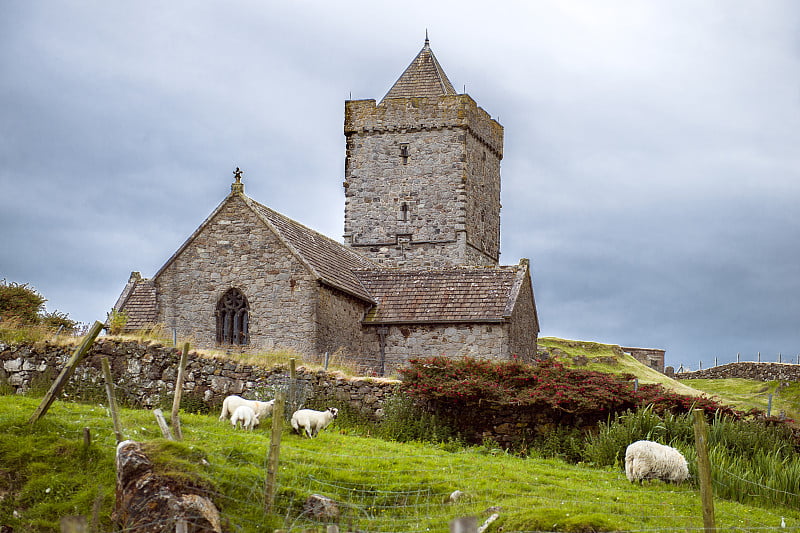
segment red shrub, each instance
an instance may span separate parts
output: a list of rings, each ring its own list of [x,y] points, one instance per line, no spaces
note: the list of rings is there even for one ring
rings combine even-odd
[[[436,406],[462,407],[483,402],[519,407],[540,408],[580,415],[596,420],[604,418],[610,413],[650,405],[658,412],[670,411],[676,413],[686,412],[694,408],[701,408],[710,413],[718,412],[739,418],[743,414],[706,397],[693,397],[680,395],[655,384],[642,385],[634,392],[632,375],[621,375],[566,368],[560,363],[549,360],[533,366],[516,361],[498,362],[470,358],[452,359],[443,356],[412,360],[401,372],[405,390],[412,396]]]

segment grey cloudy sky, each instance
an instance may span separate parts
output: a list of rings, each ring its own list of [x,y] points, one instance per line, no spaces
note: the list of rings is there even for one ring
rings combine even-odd
[[[242,167],[247,195],[339,241],[343,230],[343,109],[346,98],[381,98],[422,46],[426,27],[435,53],[456,89],[465,91],[505,126],[501,261],[509,265],[530,257],[543,335],[667,349],[667,364],[691,366],[742,357],[797,357],[800,350],[800,5],[796,1],[660,1],[382,2],[147,1],[128,2],[8,0],[0,3],[0,278],[31,284],[49,299],[47,305],[85,323],[104,319],[133,269],[151,277],[229,191],[233,168]]]

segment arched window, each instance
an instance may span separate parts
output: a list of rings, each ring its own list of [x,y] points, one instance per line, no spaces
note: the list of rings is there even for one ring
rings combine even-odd
[[[217,343],[222,344],[245,345],[249,344],[249,308],[247,300],[243,293],[237,289],[231,288],[222,296],[218,302],[215,314],[216,316],[216,339]]]

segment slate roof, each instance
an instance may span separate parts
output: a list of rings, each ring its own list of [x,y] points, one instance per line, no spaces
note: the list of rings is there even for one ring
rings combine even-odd
[[[431,50],[427,37],[423,48],[384,97],[384,100],[388,98],[435,97],[446,95],[453,95],[457,94],[451,83]]]
[[[521,286],[527,275],[527,263],[510,266],[484,267],[459,267],[425,270],[383,270],[375,263],[337,242],[253,200],[240,192],[229,195],[173,255],[152,279],[143,279],[134,272],[114,308],[124,310],[130,315],[126,329],[135,330],[154,323],[158,320],[155,280],[166,267],[174,261],[234,195],[239,196],[321,283],[334,287],[373,305],[364,319],[364,324],[406,323],[503,322],[511,316]]]
[[[155,285],[151,279],[143,279],[139,278],[130,280],[119,300],[113,307],[118,310],[124,310],[128,317],[125,327],[126,330],[138,330],[158,323],[158,314]]]
[[[247,202],[261,218],[265,220],[282,241],[308,266],[320,281],[369,302],[374,302],[373,298],[360,282],[353,271],[357,269],[375,269],[377,265],[364,257],[341,244],[275,211],[247,197]]]
[[[372,308],[364,319],[365,323],[478,322],[502,322],[511,315],[526,269],[523,265],[490,267],[460,267],[437,270],[408,270],[357,271],[356,275],[379,304]]]

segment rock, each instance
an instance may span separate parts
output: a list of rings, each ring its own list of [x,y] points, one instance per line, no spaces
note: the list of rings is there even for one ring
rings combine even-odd
[[[333,500],[324,496],[316,494],[312,494],[307,499],[303,507],[303,513],[307,516],[321,522],[328,521],[334,521],[339,518],[340,512],[337,503]]]
[[[117,447],[116,465],[117,473],[115,510],[112,515],[113,520],[124,530],[136,531],[138,533],[160,533],[164,531],[175,531],[177,524],[184,520],[189,531],[200,533],[223,533],[219,512],[214,503],[205,495],[203,490],[188,483],[183,477],[174,479],[167,475],[154,475],[153,464],[147,456],[138,442],[128,440],[120,443]]]
[[[459,490],[455,490],[449,495],[448,500],[449,502],[454,503],[455,503],[459,501],[465,497],[466,495],[463,491]]]

